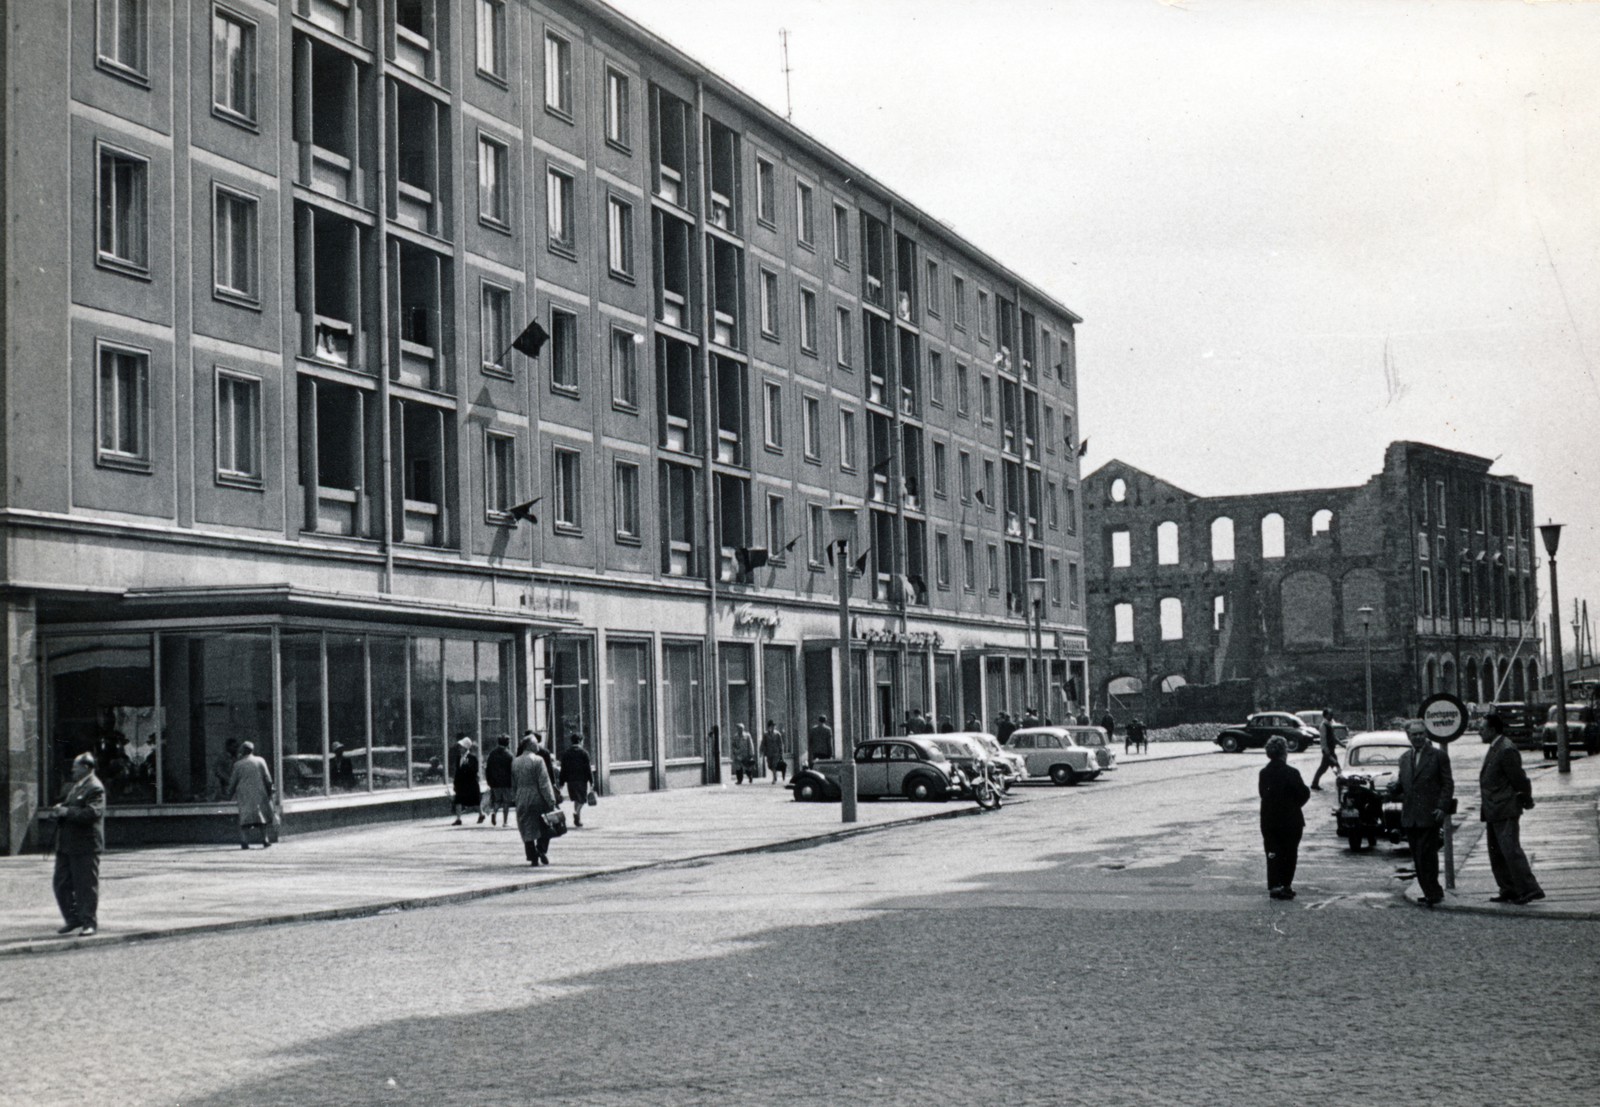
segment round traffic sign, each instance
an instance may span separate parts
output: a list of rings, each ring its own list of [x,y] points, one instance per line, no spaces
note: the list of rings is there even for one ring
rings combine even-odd
[[[1469,719],[1469,712],[1464,702],[1457,697],[1447,693],[1439,693],[1430,697],[1422,704],[1421,711],[1423,726],[1432,740],[1442,743],[1452,742],[1466,731]]]

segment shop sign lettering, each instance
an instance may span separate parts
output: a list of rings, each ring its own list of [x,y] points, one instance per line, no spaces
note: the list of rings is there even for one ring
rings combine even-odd
[[[749,604],[740,604],[734,608],[733,616],[735,627],[764,629],[770,631],[775,631],[781,621],[781,614],[776,608],[764,608]]]
[[[872,644],[902,646],[917,650],[938,649],[942,647],[942,637],[936,632],[903,632],[887,627],[874,628],[864,625],[860,619],[854,619],[852,623],[852,639]]]

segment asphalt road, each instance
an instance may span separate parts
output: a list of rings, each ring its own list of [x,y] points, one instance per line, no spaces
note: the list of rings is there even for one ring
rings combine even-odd
[[[0,1104],[308,1104],[1008,1104],[1592,1104],[1600,1067],[1600,923],[1433,913],[1399,901],[1392,873],[1406,858],[1390,848],[1353,856],[1331,832],[1332,793],[1313,794],[1296,902],[1267,899],[1253,797],[1259,755],[1128,765],[1112,779],[1074,789],[1036,788],[998,813],[906,827],[790,851],[733,857],[423,911],[96,949],[1,963]],[[1476,750],[1458,751],[1457,778],[1474,780]],[[1294,758],[1309,778],[1315,755]]]

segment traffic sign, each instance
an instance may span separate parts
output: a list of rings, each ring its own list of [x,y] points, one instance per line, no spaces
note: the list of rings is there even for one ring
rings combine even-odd
[[[1421,706],[1422,723],[1430,738],[1438,743],[1449,743],[1461,736],[1467,729],[1470,714],[1464,702],[1457,697],[1447,693],[1439,693],[1428,698]]]

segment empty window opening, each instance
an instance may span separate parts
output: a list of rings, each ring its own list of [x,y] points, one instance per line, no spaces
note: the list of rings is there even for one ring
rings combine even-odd
[[[1112,562],[1113,568],[1124,568],[1131,567],[1131,538],[1129,530],[1116,530],[1111,533]]]
[[[1211,557],[1213,562],[1233,562],[1235,553],[1233,521],[1228,517],[1219,517],[1211,523]]]
[[[1275,512],[1264,516],[1261,521],[1262,558],[1281,558],[1285,556],[1285,528],[1283,516]]]

